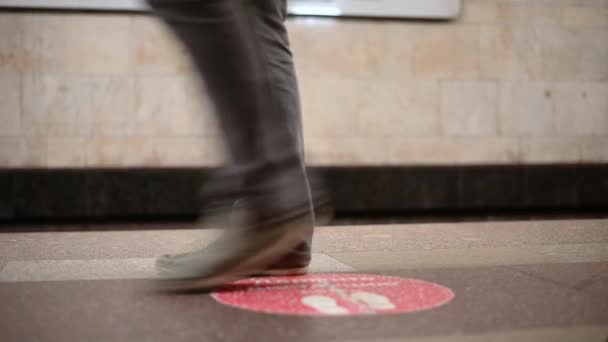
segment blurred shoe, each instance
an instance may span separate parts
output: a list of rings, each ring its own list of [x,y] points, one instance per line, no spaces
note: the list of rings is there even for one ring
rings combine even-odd
[[[307,273],[312,258],[311,253],[310,244],[305,241],[299,244],[278,261],[270,265],[263,270],[251,275],[258,276],[286,276],[303,275]]]
[[[313,210],[318,210],[320,217],[327,218],[330,212],[329,197],[324,194],[315,196],[313,209],[310,201],[310,194],[307,188],[303,169],[296,167],[286,169],[254,170],[233,169],[225,170],[206,189],[207,208],[205,212],[207,217],[223,217],[220,221],[213,221],[210,226],[219,227],[228,227],[218,239],[207,247],[193,252],[173,255],[165,255],[158,258],[156,264],[162,278],[159,282],[160,288],[168,290],[209,289],[223,285],[247,276],[262,275],[293,275],[306,273],[311,259],[310,246],[314,228]]]
[[[307,273],[312,257],[311,253],[312,233],[311,229],[296,247],[289,251],[286,255],[276,262],[270,265],[264,270],[254,275],[265,276],[279,276],[302,275]],[[315,199],[314,214],[315,225],[321,225],[330,221],[333,215],[333,210],[328,197],[318,197]]]
[[[269,267],[274,265],[275,269],[278,273],[301,272],[307,267],[310,260],[310,252],[303,251],[295,257],[288,257],[302,242],[305,237],[310,234],[310,219],[307,213],[266,220],[257,224],[242,228],[235,228],[227,229],[220,238],[205,248],[194,252],[172,255],[165,255],[158,258],[156,262],[156,266],[160,276],[158,287],[162,290],[207,290],[230,283],[247,276],[265,274]]]

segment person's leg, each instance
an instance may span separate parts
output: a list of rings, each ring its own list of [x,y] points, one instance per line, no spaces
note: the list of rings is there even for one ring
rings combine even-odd
[[[286,113],[288,121],[288,129],[296,141],[299,153],[303,155],[302,131],[300,102],[298,84],[287,30],[284,23],[287,18],[287,0],[259,0],[251,2],[254,9],[254,19],[255,34],[262,50],[270,84],[270,89],[273,93],[277,105],[282,113]]]
[[[312,234],[312,225],[310,200],[300,143],[299,108],[296,83],[282,19],[283,13],[275,11],[280,7],[280,0],[151,0],[150,4],[185,45],[196,65],[215,105],[233,163],[228,173],[233,176],[215,179],[212,193],[228,196],[240,202],[247,218],[238,229],[233,229],[212,247],[195,253],[159,258],[160,267],[172,276],[183,278],[215,278],[204,285],[217,285],[246,274],[258,272],[275,263],[304,241],[309,241]]]
[[[200,73],[218,113],[218,120],[223,130],[232,160],[242,168],[254,169],[265,163],[299,162],[298,140],[290,129],[294,116],[289,113],[295,109],[284,106],[288,101],[282,101],[273,82],[285,77],[275,72],[279,63],[277,49],[273,49],[272,45],[280,43],[275,39],[281,34],[269,31],[284,29],[280,21],[276,22],[273,28],[258,27],[264,22],[257,17],[263,15],[273,17],[260,11],[270,8],[262,9],[257,3],[273,3],[281,0],[149,0],[151,5],[185,46]],[[267,40],[271,35],[275,41]],[[277,62],[268,61],[273,57]]]
[[[301,108],[297,77],[289,41],[287,29],[284,23],[287,18],[287,0],[261,0],[252,2],[254,9],[255,33],[262,49],[272,92],[279,110],[287,115],[287,128],[295,140],[302,164],[301,168],[305,171],[301,116]],[[311,261],[311,248],[313,231],[311,230],[304,240],[292,251],[276,263],[270,266],[263,274],[268,275],[279,275],[303,272]],[[311,210],[311,226],[314,226],[314,210]],[[316,199],[318,204],[322,203],[324,199]],[[308,189],[308,178],[304,172]]]

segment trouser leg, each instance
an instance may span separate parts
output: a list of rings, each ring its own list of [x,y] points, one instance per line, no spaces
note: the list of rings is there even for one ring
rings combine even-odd
[[[150,0],[151,5],[183,43],[189,52],[214,104],[232,162],[231,168],[234,182],[225,182],[221,179],[214,180],[216,193],[235,191],[236,196],[255,198],[258,211],[267,211],[269,215],[305,204],[310,207],[310,199],[303,159],[301,141],[300,109],[296,79],[284,23],[285,3],[281,0]]]

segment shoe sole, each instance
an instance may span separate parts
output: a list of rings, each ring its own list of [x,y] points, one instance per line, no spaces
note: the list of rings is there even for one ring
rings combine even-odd
[[[279,276],[293,276],[304,275],[308,273],[308,267],[300,267],[300,268],[278,269],[269,269],[253,274],[252,276],[268,277]]]

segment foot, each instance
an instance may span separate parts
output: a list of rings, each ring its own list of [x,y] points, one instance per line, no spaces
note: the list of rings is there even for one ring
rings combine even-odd
[[[311,254],[310,245],[307,241],[303,241],[290,251],[286,255],[276,262],[270,265],[262,271],[258,272],[255,276],[287,276],[302,275],[308,273],[308,268],[311,261]]]
[[[228,218],[223,226],[228,227],[220,238],[204,249],[189,253],[163,256],[157,259],[157,267],[163,278],[160,282],[161,288],[170,290],[207,289],[227,284],[243,277],[255,275],[289,275],[306,273],[310,258],[310,242],[312,238],[314,222],[303,169],[295,167],[286,170],[280,169],[275,170],[247,171],[238,170],[232,175],[218,176],[218,181],[211,184],[217,188],[207,192],[207,197],[214,205],[207,204],[217,213],[216,217]],[[317,211],[323,216],[329,212],[330,205],[327,196],[316,196],[320,199],[314,201]],[[207,219],[214,215],[207,211]]]
[[[298,246],[303,242],[310,233],[310,217],[305,209],[303,213],[296,214],[289,217],[276,218],[245,227],[228,229],[220,238],[204,249],[188,253],[162,256],[157,259],[156,265],[161,277],[158,283],[160,290],[207,290],[230,283],[247,276],[258,275],[272,275],[268,271],[273,270],[281,274],[291,273],[296,274],[304,272],[310,261],[310,250],[297,251]],[[288,257],[292,254],[298,257]]]

